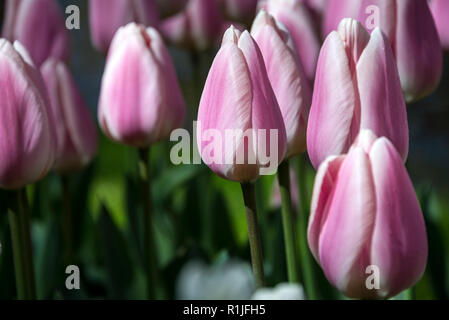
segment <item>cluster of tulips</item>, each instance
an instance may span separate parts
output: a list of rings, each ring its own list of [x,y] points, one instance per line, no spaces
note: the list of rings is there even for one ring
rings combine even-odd
[[[411,287],[421,278],[427,262],[427,236],[421,209],[405,166],[409,145],[406,102],[413,102],[428,95],[439,85],[442,69],[442,46],[449,47],[449,1],[443,0],[220,0],[89,0],[89,14],[92,42],[98,50],[107,53],[98,107],[98,123],[104,134],[113,141],[137,148],[142,170],[141,185],[145,232],[145,256],[148,268],[148,287],[157,290],[159,281],[153,235],[149,151],[153,144],[168,140],[172,131],[183,126],[187,110],[167,43],[193,50],[203,50],[221,44],[205,83],[197,115],[202,128],[198,132],[198,151],[203,158],[210,157],[206,150],[222,150],[233,163],[214,162],[207,165],[218,175],[241,184],[246,210],[253,271],[258,287],[265,285],[262,249],[254,190],[254,184],[266,164],[256,151],[259,141],[248,142],[245,130],[276,130],[277,135],[264,137],[264,143],[275,146],[279,164],[278,177],[281,192],[283,228],[289,281],[296,283],[307,268],[307,255],[298,256],[297,243],[297,237],[305,237],[307,212],[300,211],[304,229],[296,230],[293,215],[289,161],[307,151],[312,165],[317,171],[307,231],[308,247],[330,283],[350,298],[390,298]],[[60,8],[55,0],[9,0],[6,4],[0,51],[0,188],[14,191],[9,212],[12,233],[18,298],[35,298],[26,186],[35,183],[52,170],[64,177],[82,169],[93,159],[97,150],[96,127],[68,68],[69,37]],[[210,128],[224,135],[227,129],[241,130],[233,149],[229,150],[214,140],[204,141],[201,137]],[[379,268],[380,284],[375,290],[365,285],[370,265]],[[255,163],[237,163],[241,152],[245,160],[255,155]],[[314,283],[305,283],[307,293]],[[325,40],[321,46],[319,29]]]

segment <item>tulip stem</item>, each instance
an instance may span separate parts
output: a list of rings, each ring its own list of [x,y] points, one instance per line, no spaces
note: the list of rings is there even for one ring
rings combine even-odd
[[[302,277],[306,293],[308,299],[313,300],[318,299],[317,290],[315,286],[315,281],[312,257],[309,250],[307,242],[308,216],[309,217],[307,201],[308,203],[308,198],[306,192],[306,162],[305,155],[303,154],[298,157],[298,178],[299,200],[298,225],[298,235],[300,259],[300,264],[302,273]]]
[[[72,263],[73,247],[73,240],[72,217],[71,205],[70,186],[70,180],[68,176],[62,174],[61,179],[62,190],[63,212],[63,216],[62,218],[64,234],[65,246],[65,260],[67,265]]]
[[[282,203],[282,218],[284,237],[284,242],[286,255],[288,278],[289,282],[294,283],[299,283],[299,273],[296,248],[295,225],[292,209],[290,182],[290,172],[288,159],[280,164],[278,171],[278,177]]]
[[[30,226],[30,212],[25,188],[15,192],[16,202],[12,208],[9,208],[8,212],[11,232],[16,282],[17,292],[17,296],[19,300],[32,300],[36,299],[35,286],[34,269],[32,251],[31,233]]]
[[[139,166],[142,198],[144,226],[144,264],[147,269],[147,287],[149,299],[157,299],[157,292],[161,289],[159,280],[157,255],[153,229],[153,223],[151,191],[150,166],[149,156],[150,152],[150,148],[139,149]]]
[[[255,279],[256,287],[260,288],[265,286],[265,281],[262,248],[261,237],[259,228],[256,204],[255,189],[255,185],[252,183],[242,183],[241,185],[245,206],[246,215],[247,219],[247,223],[251,256],[252,267]]]

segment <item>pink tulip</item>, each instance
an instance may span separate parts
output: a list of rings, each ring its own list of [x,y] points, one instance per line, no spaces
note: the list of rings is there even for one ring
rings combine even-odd
[[[311,216],[309,221],[308,240],[311,251],[331,283],[348,297],[369,299],[373,298],[382,299],[389,298],[414,285],[421,277],[426,267],[427,253],[427,241],[424,221],[419,203],[401,157],[391,142],[385,138],[377,139],[371,131],[362,131],[361,136],[346,156],[328,157],[320,167],[316,177],[311,208]],[[378,284],[372,279],[367,279],[374,274],[377,269]]]
[[[0,187],[6,189],[18,189],[35,182],[44,176],[52,167],[54,161],[52,129],[47,114],[47,108],[46,104],[48,101],[39,78],[39,73],[32,64],[23,47],[18,44],[13,45],[4,39],[0,39],[0,148],[1,152],[0,161]]]
[[[153,28],[146,29],[142,26],[131,22],[125,27],[120,28],[114,38],[109,51],[102,83],[99,105],[98,117],[101,127],[107,136],[118,142],[137,147],[146,147],[157,142],[168,138],[172,130],[181,126],[183,122],[185,113],[185,104],[177,80],[172,60],[160,34]]]
[[[309,154],[313,165],[316,169],[329,155],[339,155],[347,152],[362,128],[369,129],[379,136],[384,136],[392,141],[402,158],[406,159],[408,152],[408,127],[405,102],[402,93],[397,69],[389,42],[383,33],[377,28],[369,35],[359,22],[351,19],[345,19],[341,23],[337,31],[332,32],[324,42],[319,59],[311,109],[308,123],[307,140]]]
[[[261,170],[267,163],[262,157],[260,146],[265,143],[266,150],[273,156],[272,150],[277,153],[277,166],[283,159],[286,149],[286,134],[281,113],[274,93],[269,81],[262,55],[255,41],[247,31],[241,33],[231,26],[225,33],[222,45],[213,63],[206,81],[199,108],[198,115],[199,127],[197,133],[198,148],[203,159],[214,172],[227,179],[240,182],[246,182],[253,181],[259,177]],[[233,139],[229,139],[227,134],[229,130],[241,131]],[[265,137],[259,136],[260,130],[265,130]],[[276,138],[271,135],[272,131],[277,133]]]
[[[183,10],[186,5],[188,1],[189,0],[155,0],[158,8],[159,14],[160,12],[161,17],[167,17],[177,13],[182,10]]]
[[[324,39],[333,31],[337,29],[341,21],[346,18],[351,18],[356,19],[360,10],[361,0],[329,0],[325,9],[322,28],[322,35]]]
[[[359,20],[363,23],[371,23],[372,19],[376,14],[369,10],[370,6],[374,6],[378,8],[378,15],[379,19],[378,24],[390,40],[396,60],[398,68],[402,86],[407,102],[413,102],[429,94],[438,86],[442,72],[442,51],[437,30],[428,5],[427,0],[364,0],[360,9]]]
[[[210,46],[214,45],[221,36],[222,25],[223,21],[215,1],[205,0],[189,0],[188,4],[184,11],[174,16],[163,21],[161,28],[164,37],[174,44],[192,49],[203,50]]]
[[[283,118],[286,130],[287,138],[287,150],[286,159],[306,151],[306,134],[307,124],[311,100],[311,90],[300,61],[294,44],[287,30],[262,9],[257,16],[252,27],[251,33],[258,45],[263,55],[268,74],[269,79],[277,99]]]
[[[89,18],[92,41],[96,49],[103,52],[106,52],[117,30],[121,27],[126,25],[131,22],[135,22],[147,26],[152,26],[156,27],[159,23],[159,19],[156,5],[153,0],[89,0]]]
[[[65,24],[64,16],[55,0],[10,0],[6,1],[5,18],[2,33],[3,37],[11,41],[18,41],[24,45],[31,57],[34,63],[39,67],[48,57],[53,57],[64,60],[68,58],[70,50],[69,47],[69,36]]]
[[[56,155],[55,170],[64,173],[80,170],[91,161],[96,151],[97,143],[96,129],[94,123],[67,67],[63,62],[50,58],[41,66],[41,71],[50,99],[53,114],[55,118],[56,132],[60,145],[58,154]]]
[[[445,0],[431,0],[430,4],[431,10],[433,14],[434,19],[440,38],[441,43],[443,47],[447,50],[449,50],[449,1]]]
[[[290,33],[297,50],[301,62],[304,68],[307,78],[312,82],[315,76],[316,67],[318,55],[319,54],[320,42],[317,35],[317,31],[314,27],[314,22],[312,17],[306,6],[299,0],[265,0],[261,2],[260,7],[264,9],[284,25]]]
[[[222,8],[224,13],[227,18],[234,21],[245,22],[251,21],[255,17],[256,13],[257,6],[258,0],[217,0]]]

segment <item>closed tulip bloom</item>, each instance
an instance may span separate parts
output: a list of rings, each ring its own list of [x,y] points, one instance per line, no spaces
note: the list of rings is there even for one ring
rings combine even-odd
[[[156,5],[153,0],[89,0],[89,15],[90,29],[92,41],[96,49],[103,52],[107,51],[116,31],[121,27],[126,25],[131,22],[135,22],[147,26],[157,26],[159,22],[159,18]]]
[[[10,42],[0,38],[0,176],[0,188],[9,189],[18,189],[35,182],[44,176],[52,167],[54,160],[52,131],[47,114],[46,97],[42,90],[43,86],[39,81],[38,72],[28,61],[29,57],[21,56],[25,49],[19,45],[17,50]]]
[[[269,80],[262,55],[256,43],[247,30],[241,33],[231,26],[224,35],[222,46],[215,58],[206,81],[199,108],[198,115],[199,128],[197,132],[198,148],[203,159],[214,172],[227,179],[239,182],[248,182],[256,180],[260,174],[261,167],[268,165],[267,160],[262,158],[260,146],[266,143],[265,152],[270,151],[270,157],[274,156],[272,148],[277,153],[276,166],[282,161],[286,151],[286,134],[281,112]],[[226,133],[230,130],[241,131],[233,138]],[[258,135],[261,129],[265,131],[265,137]],[[277,132],[276,137],[272,136],[270,132]],[[251,156],[256,161],[250,162]],[[250,131],[246,140],[245,134]]]
[[[257,16],[252,27],[251,33],[258,45],[263,55],[269,79],[277,99],[283,118],[286,130],[287,138],[287,150],[286,159],[306,151],[306,134],[307,124],[311,100],[311,90],[302,65],[300,61],[294,44],[286,28],[276,21],[267,13],[262,9]]]
[[[384,137],[377,139],[371,131],[364,131],[356,143],[346,156],[330,157],[320,166],[315,181],[308,232],[308,240],[311,251],[330,282],[348,297],[366,299],[384,299],[389,298],[412,286],[421,278],[426,266],[428,248],[424,221],[419,203],[401,157],[391,142]],[[369,280],[369,275],[376,273],[378,283]]]
[[[185,106],[177,80],[172,60],[160,34],[153,28],[145,29],[143,26],[132,23],[119,29],[111,45],[108,55],[105,70],[103,77],[99,103],[98,117],[101,127],[107,136],[118,142],[137,147],[147,147],[152,144],[168,138],[172,130],[181,126],[184,120]]]
[[[363,23],[370,23],[375,20],[376,14],[366,8],[373,6],[377,7],[379,11],[377,15],[379,19],[378,24],[390,40],[396,60],[398,68],[402,86],[407,102],[413,102],[429,94],[438,86],[442,72],[442,50],[438,34],[427,0],[364,0],[360,9],[359,20]]]
[[[320,42],[317,35],[317,31],[314,27],[314,21],[306,6],[299,0],[265,0],[261,2],[260,7],[264,9],[285,26],[290,33],[307,77],[312,82],[315,76],[316,67],[320,46]]]
[[[55,117],[56,132],[60,146],[60,150],[56,156],[56,161],[54,167],[55,170],[62,173],[66,173],[80,170],[91,161],[96,151],[97,143],[96,129],[94,123],[67,67],[63,62],[50,58],[41,66],[41,71],[50,99],[52,110]]]
[[[165,38],[177,45],[185,47],[190,49],[203,50],[217,43],[217,39],[221,37],[222,24],[223,20],[220,15],[216,1],[204,0],[189,0],[185,10],[178,14],[163,21],[161,25],[161,30]]]
[[[430,5],[431,9],[434,19],[439,35],[441,43],[444,49],[449,50],[449,1],[443,0],[431,0]]]
[[[359,13],[361,5],[361,0],[329,0],[324,11],[324,15],[322,25],[322,35],[324,39],[333,31],[337,29],[341,21],[346,18],[351,18],[356,19]]]
[[[341,23],[337,31],[332,32],[324,42],[320,55],[308,125],[307,138],[308,151],[313,165],[316,169],[329,155],[339,155],[347,152],[362,128],[369,129],[379,136],[384,136],[391,140],[403,159],[407,157],[409,140],[406,107],[401,88],[397,69],[392,51],[388,40],[378,27],[370,36],[360,23],[351,19],[345,19]]]
[[[2,33],[3,37],[11,41],[19,41],[27,50],[32,59],[33,63],[39,66],[49,57],[53,57],[64,60],[68,58],[70,50],[69,47],[69,37],[64,18],[56,0],[7,0],[6,4],[4,24]]]
[[[234,21],[247,22],[255,18],[258,0],[218,0],[227,18]]]

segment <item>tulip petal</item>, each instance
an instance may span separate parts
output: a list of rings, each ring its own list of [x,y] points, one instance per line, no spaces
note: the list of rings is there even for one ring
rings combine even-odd
[[[393,296],[413,285],[420,279],[426,267],[427,251],[427,240],[424,219],[412,184],[401,158],[391,142],[382,137],[374,144],[370,153],[374,182],[376,190],[377,206],[376,218],[371,247],[371,264],[378,266],[380,271],[380,289],[379,296],[386,298]]]

